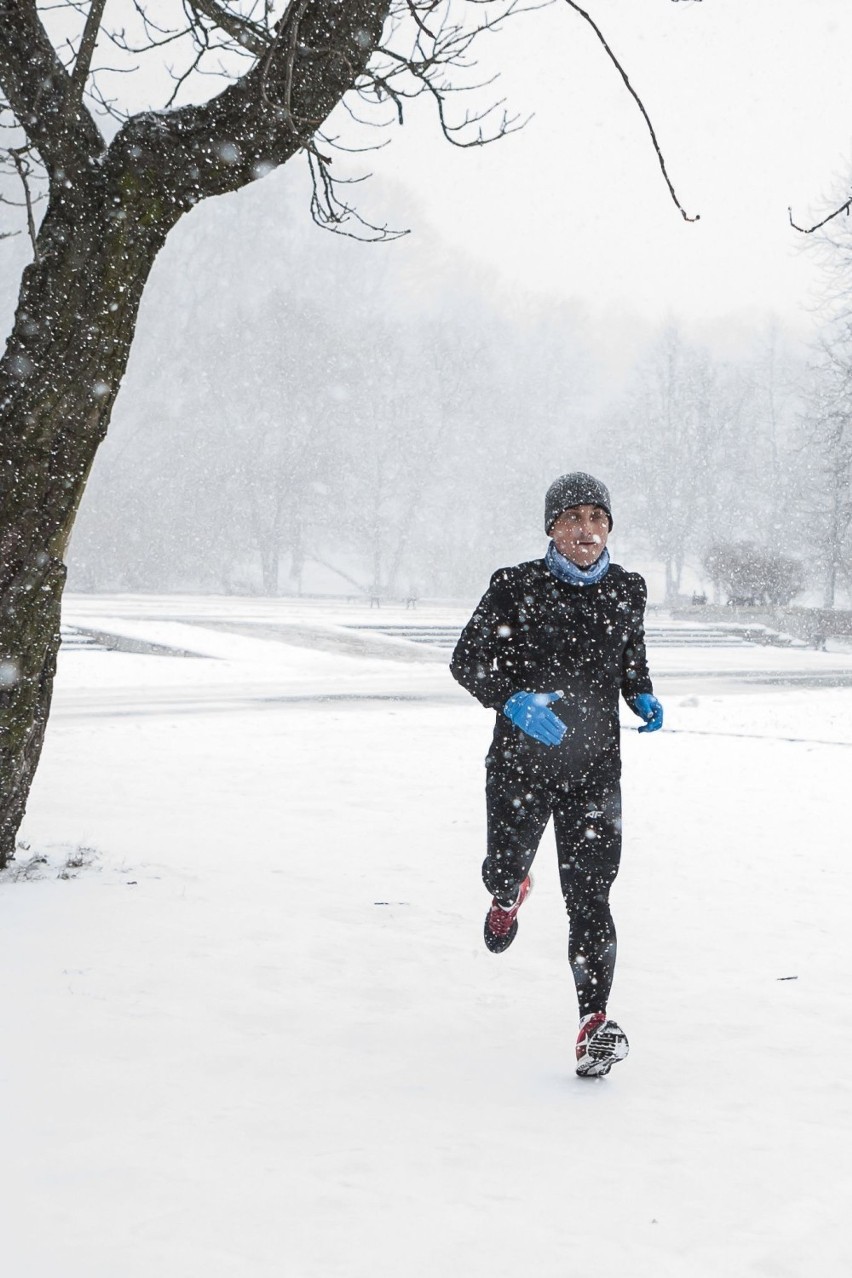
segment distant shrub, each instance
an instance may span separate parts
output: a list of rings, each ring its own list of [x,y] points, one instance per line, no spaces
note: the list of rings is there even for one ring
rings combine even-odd
[[[703,566],[714,585],[725,592],[729,603],[735,606],[787,606],[804,587],[804,569],[800,562],[784,555],[761,548],[751,541],[716,543],[705,552]]]

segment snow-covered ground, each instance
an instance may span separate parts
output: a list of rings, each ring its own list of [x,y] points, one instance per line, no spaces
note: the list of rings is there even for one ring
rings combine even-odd
[[[16,861],[0,878],[0,1005],[5,1049],[0,1060],[0,1253],[4,1273],[26,1278],[428,1278],[435,1275],[612,1278],[839,1278],[849,1272],[846,1214],[852,1195],[852,958],[847,783],[852,755],[852,689],[748,683],[762,671],[817,684],[852,677],[852,657],[785,651],[739,650],[661,650],[655,664],[668,727],[652,737],[625,730],[625,855],[614,898],[621,953],[611,1009],[631,1036],[631,1057],[604,1082],[577,1081],[571,1061],[576,1019],[551,837],[539,852],[537,884],[512,949],[495,958],[481,944],[482,778],[491,717],[455,687],[435,651],[412,655],[395,639],[334,647],[351,614],[302,604],[289,641],[253,637],[247,623],[281,626],[281,613],[250,600],[203,609],[71,599],[66,620],[206,654],[195,659],[93,651],[62,653],[51,727]]]

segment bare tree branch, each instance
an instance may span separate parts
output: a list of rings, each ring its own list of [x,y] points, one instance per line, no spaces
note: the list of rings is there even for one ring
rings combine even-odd
[[[30,170],[22,149],[16,148],[11,151],[14,164],[23,187],[26,205],[28,233],[32,244],[34,255],[34,260],[38,263],[40,259],[38,247],[33,209],[33,204],[29,182]]]
[[[92,118],[82,104],[68,103],[73,94],[72,83],[39,18],[34,0],[0,0],[0,85],[11,109],[50,173],[68,172],[104,150],[104,142]]]
[[[110,160],[123,165],[128,149],[133,153],[136,172],[150,171],[152,181],[167,190],[177,209],[186,209],[205,197],[236,190],[289,159],[296,151],[308,147],[318,127],[363,70],[379,40],[392,0],[347,0],[345,7],[334,0],[297,0],[289,5],[274,29],[274,47],[235,82],[204,104],[133,116],[110,147]]]
[[[370,222],[359,214],[355,208],[341,199],[338,190],[342,182],[332,180],[328,167],[328,158],[321,156],[315,148],[309,148],[307,154],[312,185],[311,214],[314,223],[323,229],[348,238],[371,242],[385,242],[403,237],[408,231],[397,231]],[[354,224],[357,229],[353,231],[347,229],[348,224]]]
[[[92,0],[71,77],[71,91],[69,95],[66,110],[81,101],[90,69],[105,6],[107,0]]]
[[[413,0],[405,0],[406,6],[416,25],[424,35],[433,40],[435,39],[435,35],[427,26],[420,14],[417,3]],[[429,3],[425,5],[425,11],[432,12],[437,6],[439,0],[429,0]]]
[[[794,220],[791,207],[788,207],[788,214],[790,225],[796,230],[804,234],[811,234],[820,229],[828,223],[844,213],[848,215],[852,209],[852,195],[845,203],[823,219],[812,226],[804,227],[797,224]]]
[[[573,0],[564,1],[585,20],[593,30],[604,49],[621,76],[627,89],[637,104],[647,126],[658,160],[663,175],[672,199],[686,222],[697,222],[701,215],[689,216],[681,204],[667,170],[664,158],[648,113],[641,99],[631,83],[625,70],[608,43],[601,30],[589,13]]]
[[[189,0],[190,7],[203,15],[233,38],[237,43],[257,56],[262,56],[269,49],[271,41],[270,34],[262,27],[248,19],[232,13],[216,0]]]
[[[287,11],[277,27],[274,40],[265,58],[261,86],[264,97],[268,102],[268,89],[270,73],[272,69],[276,52],[283,41],[285,46],[284,76],[281,103],[287,121],[295,132],[299,131],[293,118],[292,107],[292,89],[300,24],[307,8],[308,0],[292,0]]]
[[[502,111],[501,118],[486,130],[482,125],[503,107],[502,98],[477,111],[468,111],[455,122],[447,108],[451,95],[484,90],[499,77],[473,83],[461,83],[450,78],[448,71],[465,72],[474,64],[467,59],[471,46],[484,34],[497,31],[508,18],[543,7],[551,1],[522,3],[518,0],[506,0],[501,5],[492,0],[469,0],[482,9],[482,17],[466,25],[457,21],[451,5],[440,5],[433,0],[401,0],[395,11],[396,22],[414,7],[430,18],[430,27],[421,21],[412,47],[394,48],[394,30],[390,32],[378,52],[382,60],[366,69],[358,86],[362,98],[370,104],[390,100],[394,105],[399,123],[403,123],[403,103],[425,93],[433,99],[444,138],[458,148],[483,146],[523,127],[529,121]],[[432,14],[441,21],[431,22]]]

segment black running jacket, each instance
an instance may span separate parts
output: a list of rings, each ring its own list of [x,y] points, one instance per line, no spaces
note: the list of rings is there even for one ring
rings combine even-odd
[[[450,668],[455,679],[485,706],[499,711],[490,761],[515,765],[540,762],[565,773],[585,772],[589,766],[607,759],[617,764],[619,753],[619,694],[631,705],[638,693],[653,691],[645,654],[644,619],[647,591],[643,578],[613,563],[598,584],[577,586],[556,579],[542,559],[498,570],[455,646]],[[542,745],[517,728],[500,712],[510,696],[517,691],[546,692],[561,691],[564,697],[549,707],[568,727],[562,743],[556,747]]]

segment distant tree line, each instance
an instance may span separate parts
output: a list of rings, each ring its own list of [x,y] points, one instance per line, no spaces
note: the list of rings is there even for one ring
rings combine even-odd
[[[162,251],[141,314],[136,346],[111,435],[100,452],[70,550],[71,587],[98,590],[194,589],[232,592],[299,593],[318,577],[344,594],[457,595],[477,590],[495,559],[516,554],[520,539],[537,553],[543,491],[556,469],[574,463],[586,432],[592,353],[572,308],[500,298],[460,261],[452,294],[432,286],[432,261],[444,248],[424,235],[412,252],[413,240],[378,247],[327,238],[308,225],[279,237],[272,210],[246,192],[238,206],[225,200],[197,212]]]
[[[781,603],[816,591],[829,607],[849,588],[852,360],[843,341],[822,347],[817,360],[773,323],[738,342],[733,356],[693,340],[672,321],[626,367],[580,311],[545,299],[505,298],[467,263],[453,262],[453,292],[434,288],[430,263],[448,250],[433,236],[377,247],[315,240],[313,227],[279,237],[266,204],[243,196],[240,205],[225,199],[198,212],[175,232],[156,265],[112,434],[101,450],[71,546],[71,582],[77,589],[298,593],[315,585],[353,595],[472,596],[495,564],[541,553],[540,496],[555,473],[576,467],[600,471],[615,492],[619,552],[661,567],[667,601],[689,598],[696,586],[721,599]],[[279,200],[299,198],[284,182]]]
[[[673,603],[683,597],[685,580],[712,585],[717,596],[766,600],[768,594],[799,593],[805,578],[796,566],[802,553],[800,509],[811,493],[813,459],[802,455],[804,355],[773,323],[758,332],[731,357],[723,358],[686,339],[673,322],[664,328],[636,364],[622,400],[601,422],[601,433],[610,440],[609,470],[625,493],[630,526],[639,530],[640,548],[663,568],[665,600]]]

